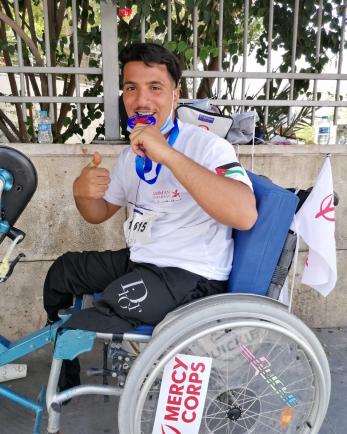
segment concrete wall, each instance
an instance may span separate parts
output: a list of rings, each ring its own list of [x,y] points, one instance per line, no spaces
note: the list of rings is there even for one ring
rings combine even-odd
[[[90,160],[92,153],[97,149],[103,156],[103,166],[110,169],[123,146],[99,145],[90,145],[86,148],[81,145],[52,145],[23,144],[11,146],[25,153],[33,161],[38,173],[38,188],[32,200],[16,224],[27,233],[26,238],[17,250],[25,253],[26,257],[17,267],[14,273],[8,281],[0,285],[0,321],[1,333],[11,339],[20,337],[36,329],[44,324],[45,316],[42,306],[42,288],[44,279],[48,269],[54,259],[66,251],[117,249],[125,246],[122,228],[124,212],[119,213],[109,221],[101,225],[94,226],[84,222],[75,208],[72,195],[72,182],[82,169]],[[332,163],[335,188],[340,197],[340,204],[337,209],[336,235],[338,254],[338,282],[335,290],[325,299],[313,290],[299,283],[305,256],[305,249],[300,253],[294,302],[294,312],[311,326],[320,327],[347,326],[347,292],[347,222],[344,218],[347,213],[347,147],[289,146],[279,146],[270,145],[255,147],[254,172],[264,174],[283,187],[296,186],[304,188],[313,185],[327,151],[332,153]],[[252,169],[251,146],[239,146],[239,158],[246,168]],[[7,239],[0,247],[0,259],[4,253],[8,244]]]

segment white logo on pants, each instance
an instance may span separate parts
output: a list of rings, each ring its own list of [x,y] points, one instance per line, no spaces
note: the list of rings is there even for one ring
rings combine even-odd
[[[145,284],[143,280],[141,280],[125,285],[121,285],[123,290],[124,291],[118,294],[118,304],[121,308],[129,311],[136,310],[141,313],[142,311],[141,303],[147,298],[148,292]]]

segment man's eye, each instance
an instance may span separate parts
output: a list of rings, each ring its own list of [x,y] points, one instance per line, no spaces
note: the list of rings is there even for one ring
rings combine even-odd
[[[160,86],[152,86],[152,88],[150,88],[154,91],[158,91],[162,89],[161,88]]]
[[[133,86],[127,86],[127,88],[126,86],[124,90],[127,92],[136,90],[135,89],[135,87]]]

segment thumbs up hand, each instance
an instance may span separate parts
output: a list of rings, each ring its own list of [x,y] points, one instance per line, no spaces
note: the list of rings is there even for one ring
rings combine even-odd
[[[102,198],[108,188],[110,181],[110,174],[108,170],[104,168],[100,167],[102,161],[102,157],[99,152],[95,152],[91,161],[87,166],[83,168],[79,177],[74,181],[73,190],[74,197],[77,198],[90,199],[88,200],[98,199]]]
[[[100,153],[96,151],[93,156],[92,160],[88,165],[88,167],[94,168],[99,166],[101,164],[102,158],[101,154]]]

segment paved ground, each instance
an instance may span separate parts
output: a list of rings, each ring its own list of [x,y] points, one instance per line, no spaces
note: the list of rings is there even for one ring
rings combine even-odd
[[[345,329],[331,329],[317,330],[317,335],[326,350],[331,367],[332,381],[332,396],[328,413],[320,434],[347,434],[346,402],[347,398],[347,328]],[[74,399],[69,405],[63,407],[63,425],[61,430],[63,434],[118,434],[116,415],[117,399],[112,397],[108,403],[103,403],[103,397],[95,396],[87,396]],[[45,384],[49,374],[50,348],[38,352],[21,361],[28,363],[28,376],[24,379],[20,379],[3,384],[11,387],[15,390],[33,398],[39,393],[40,385]],[[31,434],[33,426],[33,417],[31,412],[0,397],[0,434]],[[95,366],[101,366],[99,360],[101,356],[101,351],[97,351],[91,354],[85,354],[81,364],[88,367]],[[46,417],[43,424],[46,425]]]

